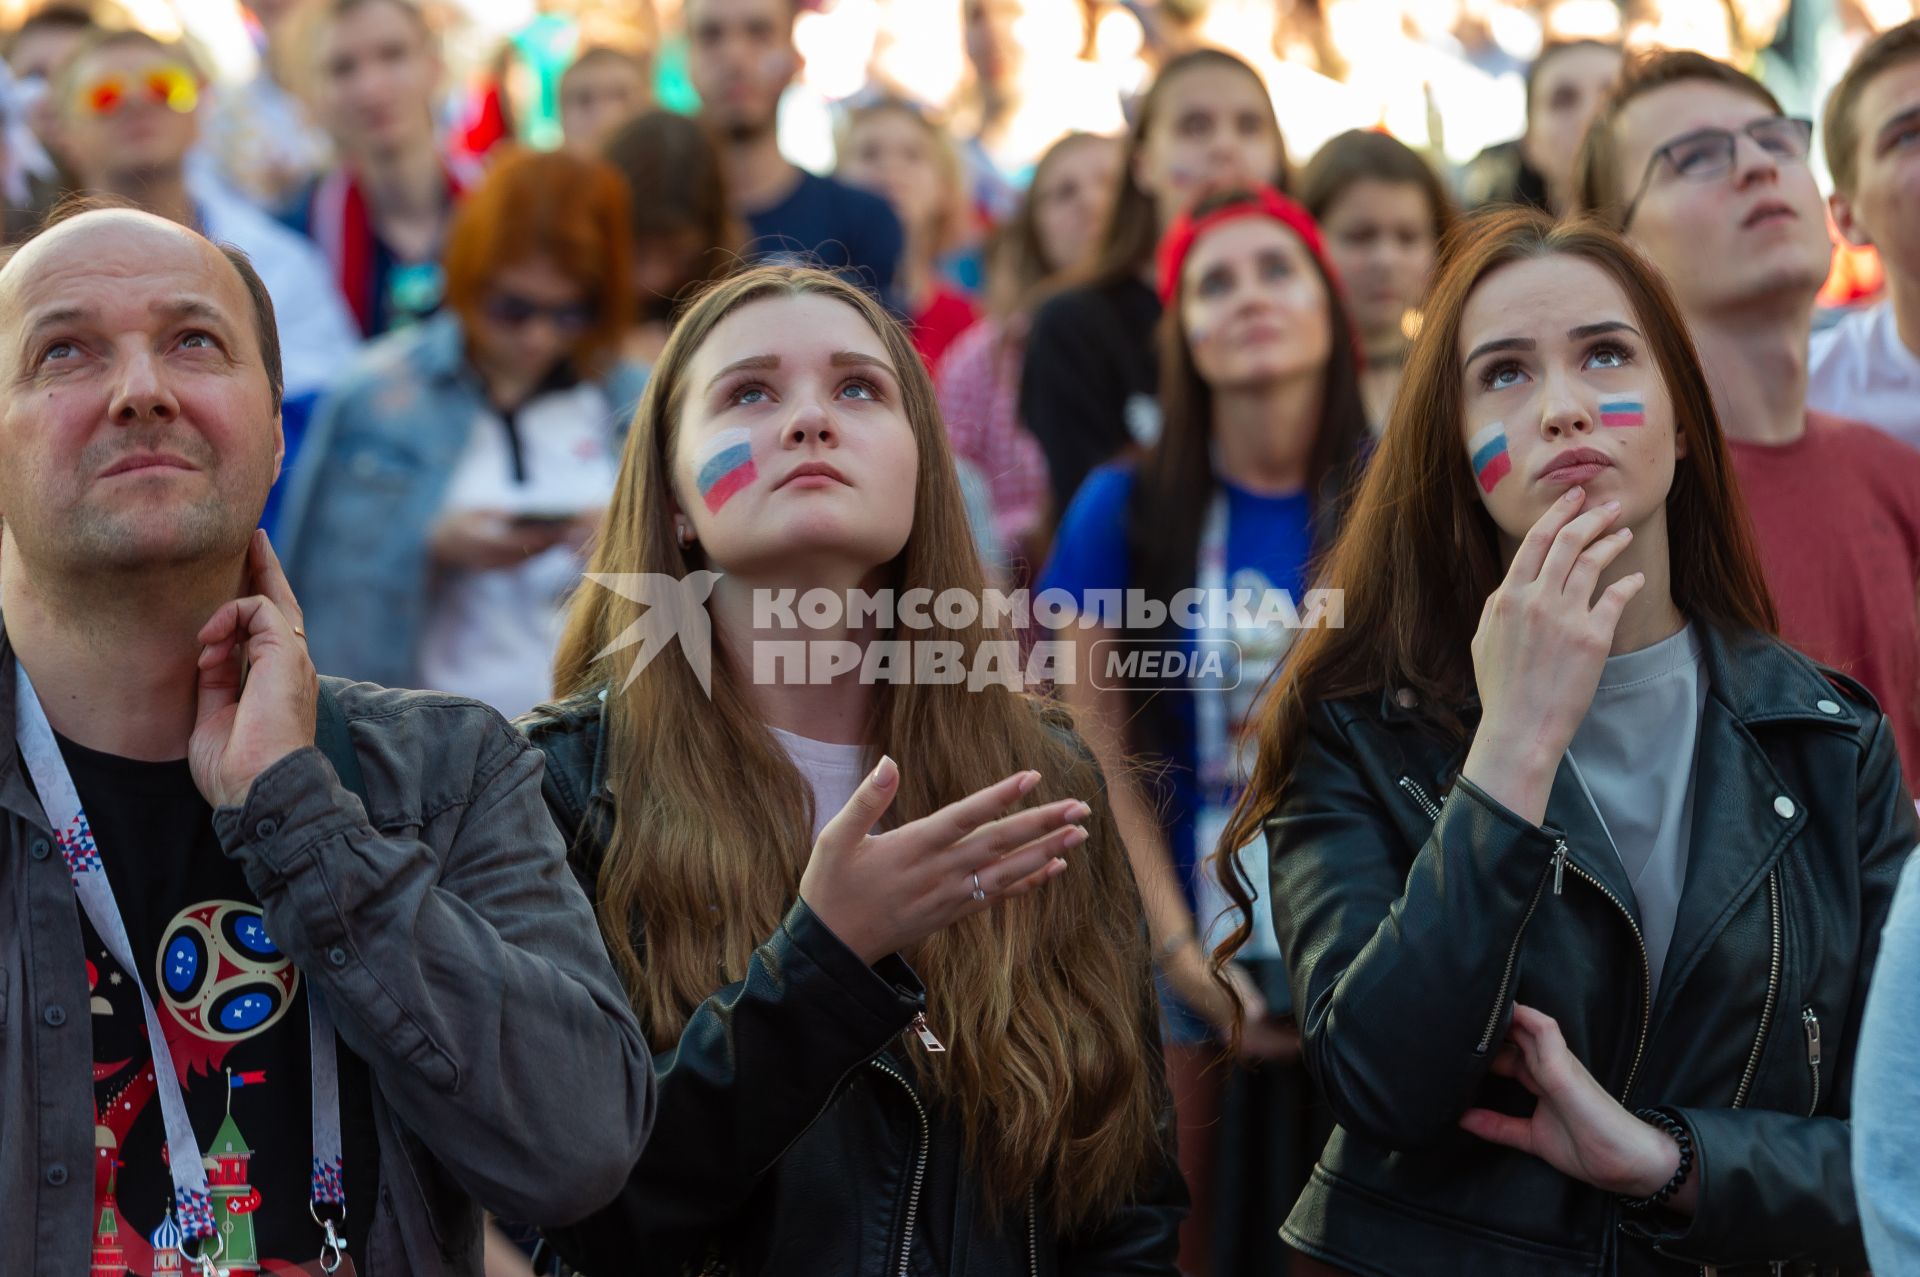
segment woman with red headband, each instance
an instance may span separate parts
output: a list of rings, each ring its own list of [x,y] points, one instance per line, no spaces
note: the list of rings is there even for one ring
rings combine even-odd
[[[1215,845],[1251,760],[1239,757],[1240,729],[1262,684],[1293,638],[1284,612],[1304,609],[1308,559],[1338,525],[1342,492],[1364,455],[1368,433],[1358,385],[1358,356],[1340,291],[1310,216],[1271,188],[1210,197],[1171,225],[1159,251],[1161,436],[1146,453],[1093,471],[1064,516],[1042,586],[1069,591],[1082,608],[1076,676],[1063,690],[1109,776],[1124,776],[1128,757],[1152,764],[1151,777],[1113,786],[1113,805],[1147,903],[1162,979],[1169,1067],[1181,1109],[1180,1151],[1196,1206],[1182,1248],[1183,1268],[1207,1272],[1208,1209],[1223,1133],[1241,1125],[1219,1120],[1229,1072],[1215,1067],[1237,1013],[1247,1019],[1241,1054],[1254,1059],[1291,1060],[1297,1040],[1260,991],[1265,986],[1285,1005],[1277,952],[1250,956],[1229,999],[1208,978],[1204,956],[1224,900],[1203,890],[1192,869]],[[1246,1237],[1273,1239],[1283,1203],[1265,1200],[1303,1183],[1310,1160],[1276,1172],[1292,1184],[1240,1174],[1217,1176],[1222,1187],[1268,1180],[1260,1201],[1212,1209]],[[1115,590],[1123,593],[1123,614],[1088,615]],[[1126,591],[1166,617],[1125,614]],[[1251,1270],[1277,1270],[1251,1255]]]

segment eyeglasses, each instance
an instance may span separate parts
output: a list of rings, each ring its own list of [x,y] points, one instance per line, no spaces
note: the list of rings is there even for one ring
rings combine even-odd
[[[1703,182],[1719,178],[1732,170],[1737,146],[1737,133],[1724,128],[1712,127],[1697,130],[1660,146],[1651,155],[1639,187],[1627,205],[1620,224],[1623,232],[1630,224],[1636,208],[1648,192],[1654,176],[1663,161],[1683,180]],[[1810,147],[1812,122],[1804,118],[1774,116],[1750,122],[1740,130],[1774,160],[1804,162]]]
[[[489,318],[507,327],[521,328],[538,318],[544,318],[557,329],[565,333],[577,334],[592,326],[597,317],[597,306],[590,303],[571,303],[559,305],[546,305],[512,293],[496,292],[485,301],[484,310]]]
[[[83,86],[79,94],[79,103],[94,115],[102,117],[114,114],[131,100],[142,95],[152,104],[165,106],[180,114],[191,113],[197,107],[199,91],[197,78],[185,67],[169,64],[154,68],[138,76],[130,76],[119,73],[106,73]]]

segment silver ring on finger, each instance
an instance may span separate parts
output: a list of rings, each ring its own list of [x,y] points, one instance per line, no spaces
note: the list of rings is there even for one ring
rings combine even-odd
[[[972,889],[971,896],[974,901],[984,901],[987,894],[980,881],[978,873],[973,873],[972,878]]]

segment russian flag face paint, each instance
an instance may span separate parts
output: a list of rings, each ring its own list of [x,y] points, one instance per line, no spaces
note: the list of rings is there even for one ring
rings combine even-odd
[[[717,432],[700,450],[696,478],[696,486],[709,511],[716,512],[733,496],[757,478],[757,469],[751,453],[749,429],[743,427],[732,427]]]
[[[1496,486],[1512,469],[1503,423],[1495,422],[1475,433],[1468,442],[1472,468],[1483,493],[1490,494]]]
[[[1623,399],[1601,400],[1599,407],[1600,425],[1608,427],[1638,427],[1644,425],[1644,403],[1637,399]]]

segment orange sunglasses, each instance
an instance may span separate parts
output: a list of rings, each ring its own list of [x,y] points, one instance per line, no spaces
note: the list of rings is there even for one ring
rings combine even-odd
[[[197,105],[199,89],[196,77],[183,66],[168,64],[151,69],[137,78],[115,73],[102,75],[81,89],[80,98],[82,105],[96,116],[113,115],[136,95],[143,93],[148,101],[182,114],[191,113]]]

